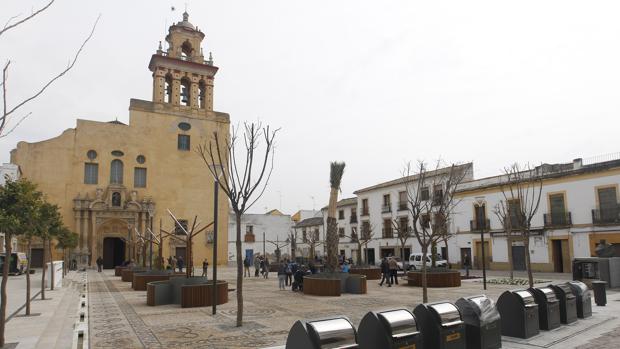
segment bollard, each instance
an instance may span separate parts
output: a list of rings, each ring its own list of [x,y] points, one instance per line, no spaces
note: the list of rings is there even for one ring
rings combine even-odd
[[[607,282],[603,281],[592,281],[592,286],[594,293],[595,302],[597,306],[605,306],[606,304],[606,286]]]

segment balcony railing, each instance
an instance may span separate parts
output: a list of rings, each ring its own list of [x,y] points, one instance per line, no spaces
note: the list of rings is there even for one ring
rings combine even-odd
[[[404,202],[399,202],[398,205],[398,211],[404,211],[408,209],[408,205],[406,201]]]
[[[244,237],[244,242],[249,243],[254,243],[255,241],[255,235],[253,234],[248,234],[246,233]]]
[[[382,213],[390,213],[391,211],[391,205],[382,205]]]
[[[545,227],[557,227],[568,226],[572,225],[572,218],[570,212],[558,212],[554,213],[544,214],[544,223]]]
[[[388,228],[383,228],[382,231],[382,237],[385,238],[392,238],[394,237],[393,230],[394,229]]]
[[[594,224],[620,224],[620,205],[606,208],[594,209],[592,211],[592,218]]]
[[[364,209],[363,207],[360,215],[363,216],[367,216],[369,215],[369,211],[367,207],[364,207]]]
[[[356,223],[358,222],[357,217],[356,215],[352,215],[350,218],[350,223]]]
[[[470,220],[470,231],[474,232],[489,231],[490,229],[490,221],[489,219],[483,220],[475,219],[477,220]]]

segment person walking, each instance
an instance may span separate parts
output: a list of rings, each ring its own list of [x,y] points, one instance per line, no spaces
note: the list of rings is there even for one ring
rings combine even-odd
[[[209,264],[206,258],[203,260],[203,264],[202,269],[203,269],[202,276],[203,277],[207,278],[208,266]]]
[[[170,268],[174,274],[175,269],[176,271],[177,260],[176,256],[172,256],[171,259]]]
[[[348,262],[345,261],[343,264],[342,268],[342,272],[345,273],[349,273],[350,269],[350,267],[348,263]]]
[[[97,269],[98,267],[98,272],[102,272],[103,264],[103,260],[101,256],[100,256],[96,259]]]
[[[390,280],[392,284],[394,284],[398,285],[398,279],[397,275],[398,271],[398,266],[397,262],[395,258],[391,257],[388,262],[389,266],[390,276]]]
[[[281,263],[279,266],[277,275],[278,275],[279,286],[279,290],[285,290],[286,271],[286,267],[287,268],[285,263]]]
[[[464,258],[463,265],[466,271],[466,278],[469,278],[469,272],[471,265],[470,259],[467,253],[466,255],[465,253]]]
[[[246,256],[243,262],[244,266],[244,277],[250,277],[250,268],[249,270],[250,265],[250,261],[248,256]]]
[[[287,286],[291,286],[292,284],[292,278],[293,272],[292,267],[292,263],[287,259],[285,263],[285,277],[285,285]]]
[[[265,257],[264,261],[263,262],[263,276],[266,280],[268,278],[269,270],[269,262],[268,258]]]
[[[254,258],[255,276],[256,277],[260,276],[259,275],[260,270],[260,266],[261,262],[259,256],[257,256]]]
[[[181,272],[183,272],[184,262],[184,261],[182,257],[183,256],[179,256],[177,260],[177,266],[179,270],[179,272],[183,273]]]
[[[381,262],[380,267],[382,274],[382,279],[380,283],[379,282],[379,286],[382,286],[385,281],[390,288],[391,284],[389,274],[390,273],[389,269],[389,265],[387,261],[387,258],[384,257]]]

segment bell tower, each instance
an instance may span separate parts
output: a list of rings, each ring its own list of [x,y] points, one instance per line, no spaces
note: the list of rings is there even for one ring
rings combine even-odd
[[[183,21],[170,26],[168,34],[165,39],[169,46],[165,52],[160,42],[157,52],[153,55],[149,64],[149,68],[153,73],[153,102],[171,105],[182,110],[213,111],[213,88],[214,76],[219,69],[213,65],[211,53],[206,61],[201,46],[205,34],[188,21],[189,17],[188,12],[183,12]]]

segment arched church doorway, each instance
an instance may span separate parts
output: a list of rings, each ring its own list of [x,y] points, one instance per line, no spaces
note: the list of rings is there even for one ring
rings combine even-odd
[[[125,245],[124,241],[120,238],[116,237],[106,237],[103,241],[103,267],[106,269],[114,268],[116,266],[122,265],[125,258]]]

